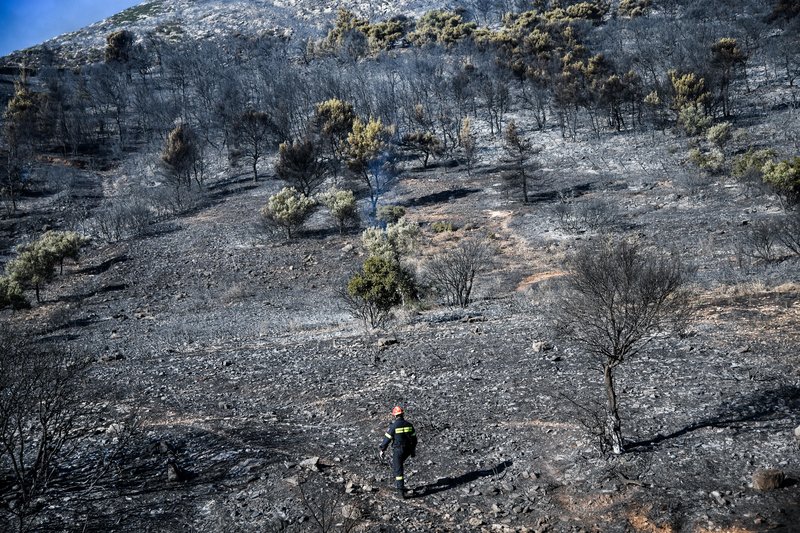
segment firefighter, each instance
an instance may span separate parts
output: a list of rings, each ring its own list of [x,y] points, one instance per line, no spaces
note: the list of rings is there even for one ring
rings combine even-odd
[[[393,459],[392,463],[395,480],[395,488],[399,496],[405,498],[404,483],[404,468],[403,463],[409,457],[414,457],[416,452],[417,438],[413,425],[404,419],[404,412],[401,406],[395,406],[391,413],[394,419],[385,433],[384,438],[380,446],[380,455],[382,459],[384,454],[390,443],[392,443],[393,453]]]

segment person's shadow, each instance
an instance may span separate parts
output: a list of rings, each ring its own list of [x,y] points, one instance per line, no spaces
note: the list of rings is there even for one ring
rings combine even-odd
[[[410,497],[421,497],[426,496],[454,488],[458,486],[472,482],[483,477],[500,475],[509,467],[514,463],[510,460],[506,460],[490,468],[469,472],[454,478],[450,477],[440,478],[436,482],[414,488],[413,493]]]

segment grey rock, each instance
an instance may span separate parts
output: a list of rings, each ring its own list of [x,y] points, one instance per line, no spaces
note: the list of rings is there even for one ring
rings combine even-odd
[[[314,456],[303,460],[299,462],[299,466],[307,469],[313,471],[319,471],[320,458],[318,456]]]
[[[382,338],[378,339],[377,344],[378,348],[385,348],[387,347],[398,343],[398,340],[394,337],[385,337],[387,338]]]
[[[532,343],[532,349],[535,353],[539,353],[548,351],[554,348],[553,344],[547,341],[541,340],[537,340]]]

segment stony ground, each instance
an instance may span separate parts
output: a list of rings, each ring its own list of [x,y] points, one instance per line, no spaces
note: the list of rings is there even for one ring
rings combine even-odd
[[[524,207],[502,184],[495,170],[497,154],[487,153],[471,176],[459,168],[410,171],[386,200],[408,204],[408,216],[423,226],[423,237],[411,263],[420,266],[435,247],[471,231],[485,233],[498,251],[492,271],[478,281],[478,301],[466,310],[446,308],[432,301],[402,312],[386,331],[367,333],[343,310],[335,291],[363,258],[357,232],[339,236],[320,213],[301,237],[290,242],[258,225],[257,210],[281,184],[267,175],[257,186],[238,181],[215,189],[210,206],[158,226],[150,237],[93,247],[81,262],[46,290],[45,303],[13,319],[46,323],[50,339],[91,350],[93,382],[114,391],[96,435],[106,441],[132,413],[142,421],[139,432],[113,477],[101,483],[102,495],[64,521],[78,528],[129,531],[318,531],[355,529],[373,531],[796,531],[800,518],[797,483],[773,492],[756,492],[749,484],[756,468],[777,467],[796,479],[800,472],[794,429],[800,404],[800,293],[795,259],[771,267],[738,263],[735,251],[744,223],[779,210],[772,197],[752,194],[722,178],[685,179],[688,169],[665,140],[628,135],[597,144],[561,143],[553,133],[543,137],[542,178],[532,202]],[[599,373],[568,340],[556,337],[549,320],[563,256],[580,240],[598,238],[596,231],[568,231],[553,214],[558,192],[577,191],[576,203],[600,198],[616,208],[606,230],[677,249],[698,266],[695,319],[685,338],[659,338],[646,353],[622,369],[618,381],[629,452],[618,458],[602,458],[584,424],[589,418],[581,407],[603,400]],[[408,463],[414,496],[402,502],[390,494],[391,472],[375,453],[393,404],[405,404],[420,437],[419,454]],[[433,234],[431,221],[452,221],[458,229],[453,234]],[[676,172],[659,171],[658,157]]]

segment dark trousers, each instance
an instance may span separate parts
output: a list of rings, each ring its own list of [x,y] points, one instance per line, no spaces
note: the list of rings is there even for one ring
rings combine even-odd
[[[395,486],[397,490],[402,490],[404,487],[404,462],[410,455],[410,450],[405,449],[404,447],[395,447],[393,450],[393,459],[392,463],[395,480]]]

